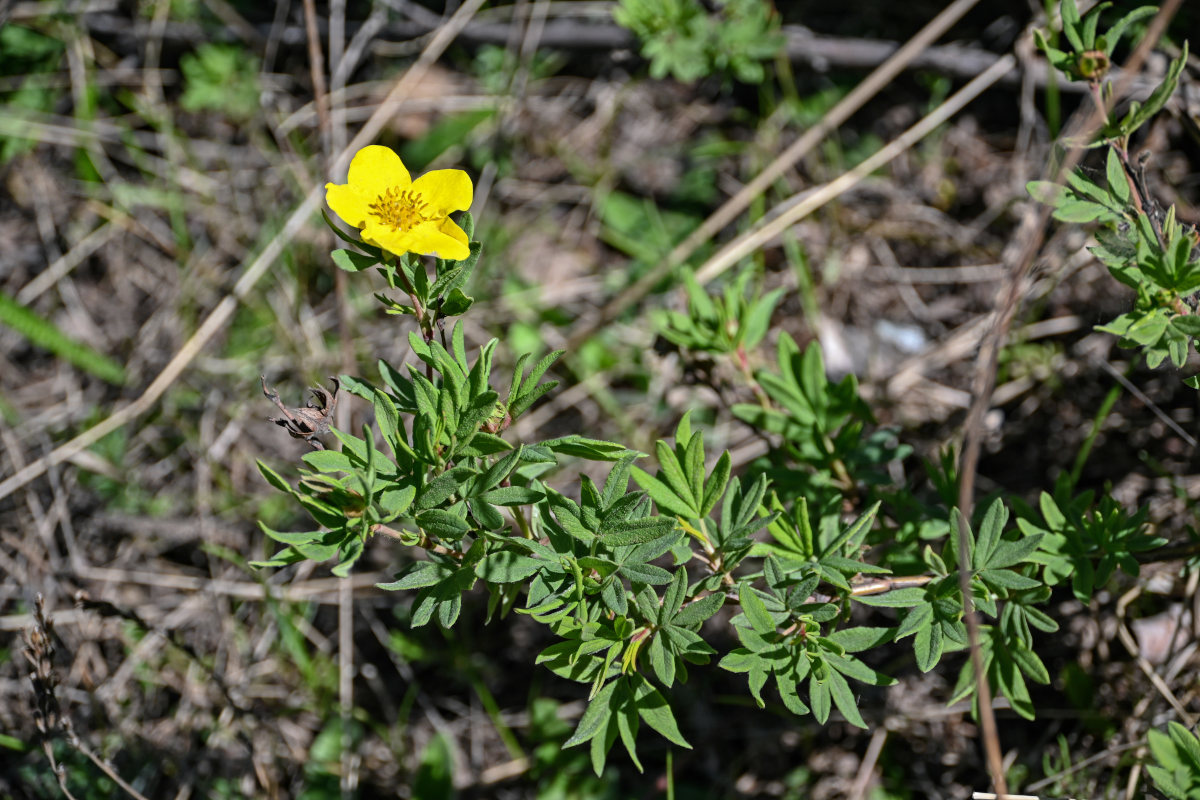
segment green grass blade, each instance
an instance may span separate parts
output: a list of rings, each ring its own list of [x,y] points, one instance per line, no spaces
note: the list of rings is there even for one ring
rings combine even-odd
[[[87,372],[112,384],[123,385],[125,381],[124,369],[121,365],[94,349],[69,337],[50,321],[42,318],[28,308],[19,304],[5,293],[0,292],[0,323],[12,328],[36,345],[49,351]]]

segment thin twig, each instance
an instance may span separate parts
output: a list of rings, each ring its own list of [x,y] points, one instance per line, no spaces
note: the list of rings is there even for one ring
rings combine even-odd
[[[850,800],[859,800],[864,797],[873,776],[875,767],[887,738],[888,732],[887,727],[881,726],[873,731],[867,750],[860,764],[858,772],[849,795]]]
[[[848,172],[814,190],[808,190],[783,201],[776,207],[784,209],[764,224],[736,238],[707,260],[696,272],[696,279],[701,285],[716,278],[731,266],[759,249],[813,211],[847,191],[873,172],[896,158],[939,127],[992,85],[1015,64],[1015,57],[1006,56],[960,90],[898,137]]]
[[[1179,700],[1161,676],[1157,674],[1148,660],[1144,657],[1126,623],[1126,612],[1128,607],[1141,593],[1141,586],[1135,586],[1119,598],[1116,609],[1118,636],[1123,645],[1159,694],[1174,710],[1183,724],[1190,729],[1197,722]]]
[[[32,279],[17,293],[16,300],[22,305],[28,305],[39,296],[64,277],[101,247],[108,242],[117,231],[115,226],[111,222],[105,221]]]
[[[1101,358],[1097,358],[1093,361],[1111,375],[1124,389],[1128,391],[1138,400],[1144,404],[1166,425],[1185,442],[1194,449],[1197,445],[1196,438],[1183,429],[1180,425],[1163,411],[1161,407],[1107,361]]]
[[[324,72],[324,64],[318,29],[315,0],[303,0],[303,4],[309,56],[310,73],[319,123],[322,151],[328,154],[330,150],[330,131],[328,101]]]
[[[340,581],[338,596],[338,696],[342,725],[340,790],[344,799],[350,798],[357,784],[357,769],[359,761],[352,743],[351,717],[353,712],[355,663],[354,636],[354,606],[353,583],[347,575]],[[331,73],[331,94],[326,98],[335,120],[325,119],[331,152],[340,152],[345,142],[345,117],[339,114],[338,102],[333,99],[333,93],[344,94],[342,82],[349,73],[344,68],[345,0],[331,0],[328,48]],[[335,287],[341,370],[348,373],[354,370],[354,338],[352,334],[352,314],[348,298],[348,275],[342,269],[334,269]],[[339,413],[338,427],[343,430],[351,429],[350,406],[345,403]]]

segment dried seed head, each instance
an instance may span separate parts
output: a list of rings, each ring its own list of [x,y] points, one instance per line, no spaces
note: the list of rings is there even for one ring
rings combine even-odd
[[[294,438],[304,439],[316,449],[324,449],[323,444],[315,437],[328,433],[339,395],[340,385],[338,378],[331,375],[333,387],[332,393],[320,385],[310,388],[315,400],[310,401],[303,407],[289,409],[282,404],[276,391],[267,387],[265,383],[265,376],[260,376],[263,393],[282,411],[283,417],[269,418],[270,421],[284,428]]]
[[[45,615],[44,598],[40,593],[35,597],[34,624],[23,631],[25,643],[24,654],[33,669],[29,676],[33,686],[35,703],[34,720],[38,731],[44,736],[52,736],[64,733],[72,740],[74,736],[69,720],[62,715],[55,693],[58,681],[53,662],[54,651],[52,622]]]

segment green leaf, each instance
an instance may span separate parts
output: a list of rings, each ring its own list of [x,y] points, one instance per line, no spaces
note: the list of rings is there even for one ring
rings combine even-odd
[[[438,537],[449,539],[456,539],[468,533],[471,529],[469,524],[463,518],[452,512],[440,509],[431,509],[419,512],[416,516],[415,521],[424,530]]]
[[[972,566],[976,569],[980,569],[989,562],[992,552],[1000,540],[1004,526],[1008,518],[1008,511],[1001,500],[998,498],[989,505],[979,529],[972,558]]]
[[[538,572],[547,563],[535,559],[521,553],[510,551],[499,551],[487,555],[476,565],[475,572],[478,577],[492,583],[514,583],[523,581]]]
[[[920,629],[916,633],[913,645],[918,667],[923,672],[928,672],[937,664],[941,657],[943,649],[942,626],[934,624]]]
[[[275,531],[259,521],[258,524],[261,530],[269,537],[274,540],[287,545],[305,544],[316,540],[326,535],[325,531],[293,532],[283,532]]]
[[[809,707],[803,703],[799,696],[797,683],[808,673],[806,669],[786,674],[775,671],[776,687],[785,706],[791,713],[800,716],[810,712]],[[760,707],[764,707],[757,693],[761,688],[761,683],[757,678],[757,673],[751,673],[750,680],[750,687],[759,702]],[[765,682],[765,675],[762,682]]]
[[[438,309],[441,315],[447,317],[463,315],[470,309],[474,302],[474,298],[466,295],[458,288],[452,288],[444,301]]]
[[[895,685],[897,680],[877,671],[867,665],[863,662],[851,656],[839,656],[826,650],[824,657],[828,664],[842,674],[868,684],[881,687]]]
[[[468,442],[462,443],[457,447],[456,454],[460,457],[482,457],[489,456],[512,450],[513,446],[498,436],[481,430],[475,433]],[[526,462],[543,460],[528,447],[522,447],[522,461]],[[551,457],[545,461],[553,462],[555,460]]]
[[[287,566],[303,561],[306,557],[295,549],[289,547],[281,550],[267,560],[255,560],[248,562],[251,567],[256,568],[275,568]]]
[[[329,450],[316,450],[303,455],[302,460],[309,466],[321,472],[353,472],[353,467],[348,457],[344,452]]]
[[[1170,738],[1177,751],[1186,761],[1193,775],[1193,783],[1200,784],[1200,738],[1193,734],[1183,725],[1174,721],[1170,721],[1168,729]]]
[[[1027,605],[1024,610],[1030,624],[1034,627],[1045,632],[1051,633],[1056,632],[1059,628],[1058,623],[1039,609]]]
[[[1141,106],[1131,106],[1131,110],[1121,122],[1119,127],[1125,135],[1132,133],[1160,111],[1174,93],[1184,66],[1188,59],[1188,42],[1185,38],[1182,44],[1180,56],[1170,62],[1164,79],[1153,91]]]
[[[1036,180],[1027,182],[1026,190],[1032,198],[1044,204],[1056,207],[1070,196],[1069,190],[1065,187],[1052,181]]]
[[[749,309],[743,322],[741,333],[744,347],[749,351],[756,347],[765,336],[769,328],[774,308],[784,293],[783,288],[772,291],[758,299],[753,306]]]
[[[858,709],[853,693],[844,677],[838,671],[831,671],[828,676],[827,683],[834,703],[850,723],[865,730],[867,726]]]
[[[1170,318],[1171,325],[1185,335],[1193,337],[1200,337],[1200,315],[1188,314],[1184,315],[1177,315]]]
[[[602,777],[608,753],[616,739],[618,735],[618,726],[616,719],[610,718],[605,727],[603,734],[595,736],[591,741],[589,748],[589,757],[596,777]]]
[[[623,616],[628,616],[628,606],[626,590],[623,583],[617,579],[612,579],[601,585],[601,597],[607,608],[614,613]]]
[[[763,659],[759,655],[744,648],[736,648],[722,658],[719,663],[719,667],[725,670],[736,673],[748,673],[762,663]]]
[[[371,397],[376,420],[384,439],[393,455],[401,463],[410,462],[415,459],[415,454],[408,445],[406,432],[400,422],[398,409],[392,399],[385,393],[378,389],[373,389]]]
[[[1096,46],[1096,31],[1101,13],[1112,4],[1109,2],[1102,2],[1093,7],[1084,18],[1083,23],[1081,36],[1086,50],[1093,50]]]
[[[360,536],[355,536],[344,543],[340,548],[341,554],[341,561],[331,569],[331,573],[338,577],[348,577],[353,566],[362,554],[364,550],[364,539]]]
[[[699,517],[699,511],[691,505],[689,501],[678,494],[667,484],[638,467],[634,466],[631,471],[634,480],[651,498],[661,511],[671,514],[693,519]]]
[[[854,596],[852,600],[866,605],[884,607],[907,608],[925,603],[925,592],[924,588],[909,587],[877,595]]]
[[[1081,20],[1075,0],[1062,0],[1060,8],[1062,27],[1062,32],[1076,53],[1082,53],[1086,48],[1079,32]]]
[[[524,447],[519,447],[511,451],[491,465],[477,480],[475,486],[476,491],[484,491],[494,488],[502,481],[507,478],[520,462]]]
[[[375,266],[380,262],[378,258],[347,249],[338,249],[331,251],[330,255],[336,266],[348,272],[360,272]]]
[[[675,521],[668,517],[651,517],[614,524],[611,528],[611,532],[605,532],[601,538],[604,544],[609,547],[618,547],[644,543],[660,539],[672,532],[675,526]]]
[[[1142,6],[1131,11],[1111,26],[1104,35],[1105,43],[1104,52],[1111,57],[1119,41],[1129,26],[1143,19],[1154,16],[1158,9],[1153,6]]]
[[[673,653],[669,653],[664,643],[664,636],[661,631],[651,636],[647,649],[647,655],[656,678],[665,686],[669,687],[673,685],[675,676],[675,659]]]
[[[680,732],[669,705],[661,693],[642,676],[635,673],[630,679],[634,686],[634,703],[641,718],[653,729],[669,741],[678,746],[691,749],[691,745],[684,738]]]
[[[521,386],[521,392],[514,388],[510,391],[510,396],[506,404],[513,419],[521,415],[538,398],[557,385],[558,381],[551,381],[539,386],[539,381],[549,368],[565,351],[557,350],[546,356],[537,363],[524,378],[519,378],[519,366],[514,375],[513,387]]]
[[[1023,673],[1036,682],[1044,685],[1050,683],[1050,675],[1040,658],[1032,651],[1019,642],[1012,642],[1009,652],[1015,662]]]
[[[894,628],[872,627],[856,627],[841,629],[830,634],[829,638],[837,643],[848,653],[861,652],[879,647],[898,638]]]
[[[814,675],[809,681],[809,702],[815,719],[823,725],[827,722],[831,709],[831,694],[829,685],[827,681],[819,681]]]
[[[469,506],[471,514],[483,530],[498,531],[504,528],[506,523],[504,517],[496,507],[479,498],[475,498],[471,501]]]
[[[619,573],[632,581],[653,585],[660,585],[669,583],[672,579],[672,574],[663,568],[650,564],[625,563],[619,568]]]
[[[451,573],[447,568],[437,563],[426,561],[414,562],[403,572],[397,575],[397,579],[393,582],[376,584],[377,588],[394,591],[398,590],[417,589],[432,586],[447,577]]]
[[[552,452],[597,461],[617,461],[631,451],[621,445],[611,442],[592,439],[575,434],[542,442],[540,446]]]
[[[545,493],[540,490],[526,487],[511,486],[494,489],[483,494],[481,499],[491,504],[505,506],[516,506],[531,505],[539,502],[545,497]]]
[[[913,607],[901,622],[895,633],[895,640],[898,641],[921,630],[933,624],[933,606],[923,603]]]
[[[763,601],[749,583],[743,581],[739,586],[739,601],[746,617],[757,634],[765,636],[775,633],[776,627]]]
[[[704,485],[703,496],[698,516],[705,517],[711,512],[725,491],[731,474],[731,455],[726,451],[720,457],[714,466],[713,471]]]
[[[575,732],[562,746],[571,747],[589,741],[606,726],[612,713],[611,701],[618,682],[614,681],[604,686],[589,703],[578,723]]]
[[[636,753],[636,737],[639,725],[637,712],[632,703],[625,703],[615,717],[620,737],[632,761],[640,773],[645,771]],[[592,743],[595,744],[595,738]]]
[[[1130,201],[1130,186],[1123,166],[1115,148],[1109,148],[1106,163],[1106,177],[1109,193],[1122,205],[1128,205]]]
[[[299,497],[297,491],[292,487],[277,473],[260,460],[256,460],[256,464],[260,472],[271,486],[278,490]]]
[[[1164,333],[1168,323],[1167,317],[1160,313],[1152,313],[1136,321],[1125,333],[1126,337],[1142,345],[1152,345],[1158,342]]]
[[[459,466],[446,471],[429,481],[417,497],[416,504],[418,509],[428,509],[440,505],[456,494],[461,494],[467,484],[477,473],[471,467]]]
[[[711,617],[723,606],[726,598],[724,594],[717,592],[687,604],[671,620],[672,624],[686,628],[692,628],[698,626]]]
[[[1003,541],[998,543],[985,565],[987,569],[999,569],[1009,567],[1030,560],[1030,556],[1034,553],[1044,537],[1044,534],[1035,534],[1016,541]]]
[[[979,576],[987,583],[1002,587],[1019,591],[1036,588],[1042,585],[1040,581],[1024,576],[1010,570],[1000,570],[986,569],[979,572]]]
[[[1176,750],[1175,743],[1169,734],[1152,728],[1147,734],[1147,740],[1151,753],[1159,764],[1171,770],[1181,765],[1181,761]]]
[[[1053,213],[1053,217],[1061,222],[1076,223],[1086,223],[1109,218],[1113,216],[1111,211],[1104,205],[1074,198],[1067,198],[1057,205]]]
[[[662,626],[670,622],[679,611],[686,596],[688,585],[686,569],[682,566],[676,571],[671,583],[665,591],[660,609],[658,624]]]
[[[825,553],[833,554],[845,544],[856,547],[862,543],[870,529],[881,505],[881,501],[877,501],[863,513],[831,542],[829,546],[825,548]]]
[[[693,486],[690,477],[674,451],[664,442],[660,440],[656,444],[656,451],[659,462],[661,479],[665,481],[672,491],[686,506],[689,510],[688,517],[699,517],[698,500],[693,493]],[[635,481],[637,476],[635,469]]]
[[[1146,768],[1157,789],[1174,800],[1192,800],[1188,794],[1188,789],[1177,781],[1174,774],[1170,771],[1161,767],[1151,765]],[[1158,731],[1150,731],[1148,735],[1152,736]]]

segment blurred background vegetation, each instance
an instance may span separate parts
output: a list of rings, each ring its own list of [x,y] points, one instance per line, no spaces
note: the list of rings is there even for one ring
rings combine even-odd
[[[460,6],[415,0],[45,0],[0,5],[0,482],[126,407],[125,424],[0,496],[0,797],[62,797],[38,737],[20,635],[41,592],[54,621],[58,696],[80,739],[143,797],[657,798],[667,791],[665,743],[647,742],[645,775],[616,754],[598,779],[583,750],[561,750],[584,705],[580,689],[528,664],[544,643],[519,617],[485,625],[485,604],[466,605],[456,630],[408,629],[406,599],[373,589],[403,562],[396,549],[375,541],[347,586],[312,564],[272,573],[246,566],[271,552],[255,521],[287,530],[294,510],[258,476],[253,460],[286,466],[307,449],[270,424],[259,374],[291,405],[324,376],[406,361],[408,331],[378,309],[371,279],[342,280],[327,257],[334,240],[314,213],[294,218],[302,201],[334,175],[333,162]],[[397,148],[413,173],[452,165],[471,172],[483,258],[473,277],[469,343],[500,337],[499,363],[559,348],[851,90],[865,74],[941,10],[941,3],[650,0],[484,3],[407,92],[374,141]],[[1002,257],[1054,132],[1082,97],[1025,55],[1018,70],[923,142],[705,288],[734,299],[779,291],[773,331],[822,343],[831,373],[858,375],[876,416],[914,450],[893,480],[915,490],[962,426],[978,341],[1003,285]],[[1150,502],[1153,523],[1178,532],[1194,526],[1200,486],[1194,448],[1175,428],[1194,428],[1196,397],[1171,374],[1152,374],[1091,329],[1130,303],[1087,252],[1078,226],[1050,238],[1002,362],[981,487],[1034,499],[1092,443],[1080,480],[1131,505]],[[728,410],[752,397],[735,362],[691,349],[686,320],[693,268],[786,197],[842,174],[897,135],[1045,20],[1043,4],[984,0],[918,61],[631,309],[589,335],[555,371],[564,384],[521,422],[530,439],[583,431],[646,451],[686,413],[743,466],[766,449]],[[675,706],[695,751],[673,753],[673,793],[682,798],[964,797],[985,785],[974,725],[965,708],[945,708],[955,674],[919,673],[905,649],[888,668],[902,686],[859,700],[873,732],[750,708],[733,675],[698,669]],[[1012,780],[1051,795],[1120,796],[1137,753],[1112,741],[1140,742],[1162,708],[1131,656],[1113,644],[1116,596],[1101,592],[1091,610],[1065,596],[1058,610],[1063,632],[1044,652],[1055,681],[1039,698],[1036,725],[1000,713]],[[1187,222],[1199,222],[1200,99],[1190,84],[1146,137],[1152,184]],[[60,736],[49,743],[73,797],[121,797],[116,781]],[[1150,573],[1127,614],[1178,626],[1196,590],[1156,589]],[[1195,704],[1196,648],[1180,658],[1141,653]],[[1184,5],[1167,43],[1200,30],[1200,8]],[[345,667],[353,674],[353,708],[340,708]],[[347,403],[346,427],[361,426],[367,410]],[[238,284],[265,251],[265,273]]]

